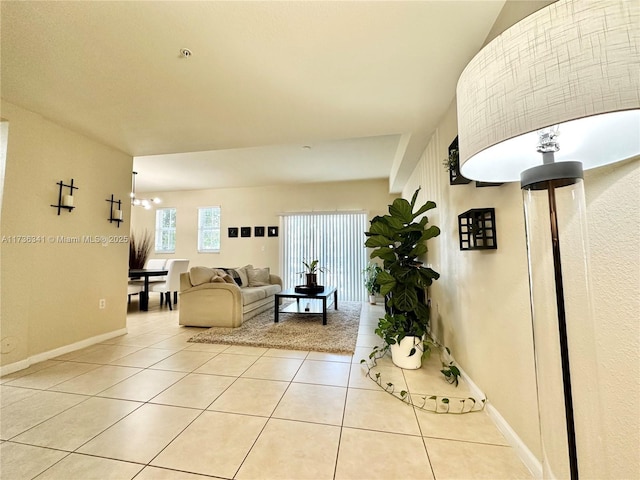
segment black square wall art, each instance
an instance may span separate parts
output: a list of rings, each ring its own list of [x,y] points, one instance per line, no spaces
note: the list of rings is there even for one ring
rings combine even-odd
[[[263,226],[255,226],[254,229],[254,236],[257,237],[264,237],[265,235],[265,227]]]
[[[278,226],[269,226],[268,229],[268,236],[271,237],[277,237],[278,235]]]
[[[241,237],[251,237],[251,227],[241,227]]]
[[[230,238],[234,238],[238,237],[238,228],[236,227],[229,227],[228,230],[228,237]]]

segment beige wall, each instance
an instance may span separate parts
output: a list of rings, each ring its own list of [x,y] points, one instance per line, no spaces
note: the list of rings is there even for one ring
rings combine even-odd
[[[388,182],[383,180],[306,184],[248,188],[238,188],[148,193],[140,196],[159,196],[162,200],[162,207],[176,207],[176,254],[150,254],[157,258],[188,258],[192,267],[196,265],[230,267],[248,264],[271,268],[272,272],[279,272],[279,237],[254,237],[253,226],[279,226],[280,220],[279,213],[297,212],[349,210],[363,210],[368,212],[370,218],[375,215],[387,213],[387,206],[396,197],[388,194]],[[221,253],[197,253],[197,207],[221,205]],[[132,214],[132,232],[139,233],[147,229],[152,234],[155,230],[155,209],[147,210],[134,206]],[[249,226],[253,229],[251,238],[227,238],[227,228]]]
[[[105,201],[112,194],[127,201],[130,188],[132,157],[64,128],[38,115],[3,101],[1,117],[9,122],[8,146],[2,206],[1,286],[1,365],[6,366],[55,349],[124,328],[126,323],[126,290],[128,259],[128,243],[80,243],[68,244],[58,241],[58,237],[107,236],[129,235],[129,221],[119,227],[108,222],[109,204]],[[69,182],[72,177],[79,188],[74,194],[77,208],[71,212],[62,211],[60,215],[49,205],[57,203],[58,181]],[[37,236],[41,242],[28,244],[10,242],[13,236]],[[106,299],[106,309],[99,309],[99,299]],[[125,201],[124,211],[125,219],[129,219],[129,208]]]
[[[466,372],[487,396],[489,400],[535,455],[540,455],[531,322],[530,314],[526,249],[521,194],[517,184],[506,184],[499,187],[475,188],[475,182],[467,185],[449,185],[448,173],[441,164],[448,154],[448,146],[458,133],[454,103],[436,131],[402,195],[409,196],[420,184],[422,200],[435,200],[439,207],[430,216],[430,221],[441,227],[442,235],[430,241],[427,261],[442,277],[431,287],[432,307],[432,329],[437,339],[450,348],[454,356]],[[494,207],[496,212],[498,250],[485,251],[459,251],[457,216],[470,208]]]
[[[590,257],[591,294],[594,311],[594,324],[597,341],[596,360],[599,366],[598,381],[604,415],[602,437],[609,459],[608,470],[612,479],[640,479],[640,457],[637,452],[640,441],[640,410],[634,399],[640,398],[640,241],[638,235],[640,231],[640,158],[586,172],[585,181]]]
[[[433,326],[436,337],[450,347],[455,358],[532,452],[540,459],[536,392],[522,195],[518,183],[505,184],[499,187],[476,188],[475,183],[450,186],[442,161],[447,155],[447,147],[457,134],[455,101],[433,136],[403,193],[405,198],[410,196],[417,186],[422,186],[421,200],[435,200],[439,206],[430,216],[430,221],[441,228],[442,235],[430,241],[427,261],[443,276],[431,287]],[[594,364],[592,354],[600,367],[593,380],[599,378],[599,390],[604,414],[600,434],[611,460],[607,466],[607,479],[640,478],[640,469],[637,447],[640,443],[640,418],[635,400],[640,392],[640,243],[637,238],[640,227],[640,158],[587,172],[585,178],[590,256],[590,280],[597,342],[595,350],[578,361],[588,366]],[[498,249],[493,251],[459,251],[457,216],[469,208],[495,207],[496,211]]]

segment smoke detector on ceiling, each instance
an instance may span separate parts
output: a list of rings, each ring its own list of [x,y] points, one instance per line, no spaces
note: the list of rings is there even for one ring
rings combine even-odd
[[[180,56],[183,58],[188,58],[192,56],[192,52],[187,48],[184,48],[180,49]]]

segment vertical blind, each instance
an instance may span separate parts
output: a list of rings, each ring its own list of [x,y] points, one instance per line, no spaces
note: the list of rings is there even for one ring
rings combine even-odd
[[[283,230],[281,271],[284,287],[289,288],[305,283],[305,276],[300,274],[305,268],[302,262],[318,261],[318,266],[328,271],[324,272],[318,271],[318,284],[337,286],[339,300],[352,301],[365,301],[367,295],[363,280],[363,271],[366,265],[365,231],[367,227],[367,215],[363,212],[355,213],[316,213],[284,214],[282,224]]]

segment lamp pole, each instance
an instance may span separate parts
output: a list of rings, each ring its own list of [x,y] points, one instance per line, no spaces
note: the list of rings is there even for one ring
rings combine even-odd
[[[532,302],[532,318],[534,330],[534,344],[537,337],[535,331],[543,328],[540,323],[549,322],[549,318],[538,318],[535,307],[536,295],[536,283],[533,279],[533,272],[536,259],[534,232],[530,229],[533,218],[527,218],[532,209],[527,207],[527,201],[533,199],[527,192],[536,191],[546,191],[546,195],[538,196],[536,201],[548,204],[547,208],[549,232],[543,236],[550,236],[553,271],[553,288],[555,295],[555,307],[557,319],[557,346],[560,358],[560,373],[562,384],[569,478],[575,480],[579,478],[573,395],[572,389],[566,306],[565,301],[565,290],[562,263],[558,206],[556,190],[582,183],[583,173],[582,163],[576,161],[555,163],[555,154],[560,148],[556,140],[559,129],[555,126],[550,129],[539,132],[538,152],[542,154],[544,164],[525,170],[521,175],[521,186],[523,190],[525,205],[525,217],[527,229],[527,242],[530,278],[530,291]],[[536,373],[539,385],[545,375],[544,360],[540,357],[545,355],[536,347]],[[580,189],[581,195],[571,195],[573,200],[584,203],[584,191]],[[538,388],[539,403],[543,403],[545,399]],[[540,204],[539,209],[544,211],[544,206]],[[555,466],[556,470],[564,468]]]

